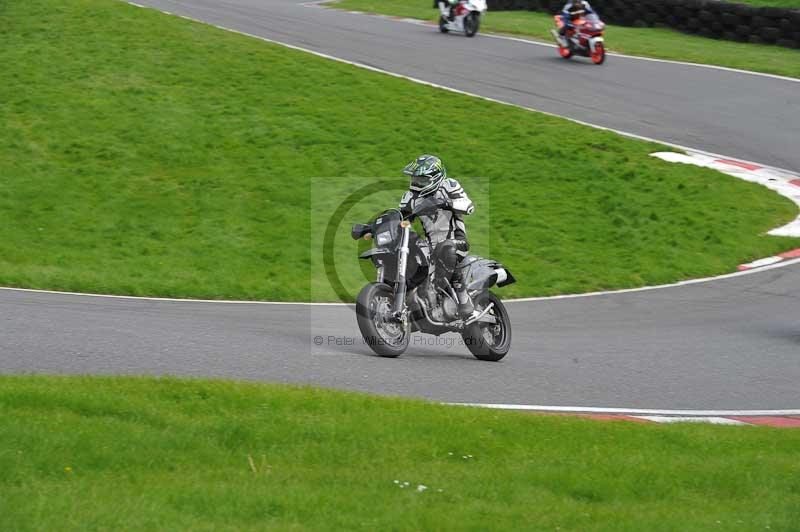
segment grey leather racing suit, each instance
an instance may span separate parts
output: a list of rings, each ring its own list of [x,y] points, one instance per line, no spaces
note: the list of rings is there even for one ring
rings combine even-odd
[[[429,244],[432,251],[439,243],[449,240],[467,241],[466,229],[462,216],[472,214],[475,207],[457,180],[447,177],[442,183],[435,193],[421,197],[416,193],[407,191],[402,198],[399,206],[404,215],[409,216],[417,201],[433,199],[441,201],[442,205],[448,204],[449,207],[439,209],[433,213],[426,213],[419,216]]]
[[[401,199],[400,210],[406,217],[410,214],[417,202],[434,200],[442,206],[433,212],[427,212],[418,216],[422,224],[429,247],[434,282],[436,286],[441,286],[444,279],[450,279],[459,296],[459,304],[465,304],[461,301],[466,295],[466,289],[462,285],[461,279],[454,275],[460,254],[464,254],[469,248],[463,216],[471,214],[474,210],[474,205],[457,180],[449,178],[443,180],[436,192],[425,196],[420,196],[415,192],[407,191]],[[429,285],[428,290],[430,295],[433,287]]]

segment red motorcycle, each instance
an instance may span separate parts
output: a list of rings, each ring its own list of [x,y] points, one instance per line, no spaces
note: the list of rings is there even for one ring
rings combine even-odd
[[[564,24],[562,17],[558,14],[554,17],[558,30],[551,30],[559,49],[559,54],[565,59],[569,59],[575,54],[591,58],[592,62],[598,65],[602,64],[605,60],[604,38],[603,37],[605,25],[596,14],[592,13],[579,18],[573,21],[573,26],[568,28],[563,36],[559,33]]]

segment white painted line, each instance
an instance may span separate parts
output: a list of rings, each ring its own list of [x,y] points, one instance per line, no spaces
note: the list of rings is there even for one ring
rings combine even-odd
[[[784,267],[800,263],[800,259],[793,259],[755,269],[749,269],[711,277],[686,280],[668,284],[625,289],[593,292],[578,294],[571,294],[513,299],[503,300],[504,303],[510,303],[567,299],[640,292],[669,288],[687,286],[715,281],[728,279]]]
[[[658,423],[672,424],[673,423],[706,423],[722,425],[751,425],[748,423],[737,420],[718,416],[633,416],[633,417]]]
[[[800,79],[791,77],[716,65],[638,56],[609,51],[606,55],[644,61],[664,63],[726,71],[736,73],[770,78],[797,83]],[[389,15],[359,11],[347,11],[331,7],[324,4],[332,4],[336,1],[323,0],[322,2],[310,2],[299,4],[305,7],[314,7],[334,10],[345,13],[363,15],[419,25],[431,25],[435,26],[435,22],[422,19],[404,18],[396,18]],[[489,32],[483,31],[479,34],[485,37],[520,42],[526,44],[554,48],[558,47],[553,43],[520,37],[497,32]]]
[[[21,292],[75,296],[98,298],[104,298],[130,300],[167,302],[198,303],[240,304],[245,305],[283,305],[306,306],[354,306],[354,303],[329,302],[292,302],[270,301],[240,300],[219,300],[180,298],[174,298],[102,294],[75,292],[50,290],[30,289],[10,287],[0,287],[0,291]]]
[[[759,273],[800,263],[800,258],[798,258],[759,268],[745,270],[711,277],[687,280],[669,284],[605,291],[512,299],[503,299],[503,303],[541,302],[632,293],[691,285],[710,282]],[[254,305],[283,305],[306,306],[330,306],[353,307],[355,303],[327,302],[293,302],[242,300],[220,300],[134,296],[88,293],[38,289],[31,289],[11,287],[0,287],[0,291],[36,293],[86,297],[163,302],[231,304]]]
[[[756,410],[683,410],[645,409],[602,407],[560,406],[527,405],[509,404],[456,403],[455,403],[444,403],[453,406],[465,406],[495,409],[542,412],[610,414],[669,416],[717,416],[721,417],[734,416],[795,416],[800,415],[800,409]]]

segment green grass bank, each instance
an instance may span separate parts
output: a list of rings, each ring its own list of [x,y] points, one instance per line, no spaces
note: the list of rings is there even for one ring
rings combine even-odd
[[[675,30],[659,28],[637,28],[614,25],[608,25],[606,33],[606,45],[609,51],[641,56],[723,66],[733,68],[800,78],[800,51],[776,46],[732,42],[684,34]],[[486,31],[522,35],[549,42],[554,41],[549,31],[554,27],[553,16],[548,13],[527,11],[490,11],[483,20],[481,28]],[[433,9],[430,1],[422,0],[342,0],[329,5],[337,8],[394,15],[434,21],[438,19],[438,12]]]
[[[729,3],[738,3],[756,6],[759,7],[772,7],[790,9],[800,9],[800,1],[796,0],[734,0]]]
[[[0,530],[51,530],[560,530],[565,531],[794,530],[800,516],[800,431],[768,428],[685,425],[650,425],[462,408],[308,388],[227,382],[142,378],[110,378],[0,377]]]
[[[663,148],[543,115],[446,92],[359,69],[114,0],[6,0],[0,12],[0,167],[0,285],[120,294],[275,300],[335,300],[335,295],[322,274],[320,238],[333,212],[350,191],[388,176],[397,185],[363,201],[347,213],[337,234],[336,259],[342,281],[353,292],[365,281],[346,227],[398,202],[403,188],[400,169],[418,153],[438,153],[478,204],[470,222],[474,252],[502,260],[520,281],[501,292],[506,297],[578,292],[656,284],[732,271],[738,263],[797,247],[797,240],[764,236],[765,231],[790,221],[797,213],[792,203],[763,188],[708,170],[665,163],[647,155]]]

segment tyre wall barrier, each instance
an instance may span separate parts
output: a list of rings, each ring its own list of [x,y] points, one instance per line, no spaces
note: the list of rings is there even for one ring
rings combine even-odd
[[[800,48],[800,9],[788,9],[768,7],[759,7],[716,0],[592,0],[591,4],[605,21],[614,24],[638,27],[666,27],[711,38],[765,44],[772,44],[792,48]],[[488,0],[489,10],[520,10],[543,11],[555,14],[561,11],[566,0]]]

